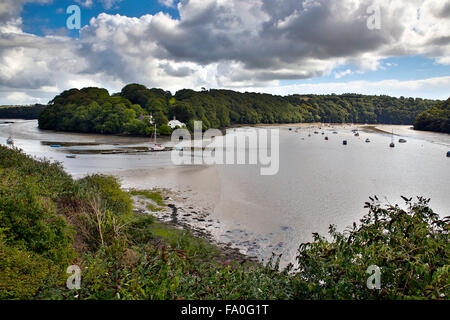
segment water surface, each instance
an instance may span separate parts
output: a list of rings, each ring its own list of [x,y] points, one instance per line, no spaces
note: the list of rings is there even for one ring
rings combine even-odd
[[[312,232],[326,233],[329,225],[334,223],[341,230],[361,218],[367,211],[362,207],[369,196],[377,195],[383,201],[394,204],[402,202],[400,196],[412,197],[419,195],[431,198],[431,207],[442,216],[449,216],[450,200],[450,158],[445,157],[450,148],[450,135],[415,131],[407,126],[377,126],[378,130],[394,131],[395,148],[388,148],[392,138],[389,134],[360,127],[360,137],[354,137],[351,126],[319,129],[311,129],[302,125],[297,132],[280,126],[280,170],[276,176],[260,176],[260,167],[248,165],[231,165],[176,167],[170,160],[170,152],[156,153],[140,152],[150,145],[149,139],[83,134],[57,133],[50,131],[42,131],[37,128],[37,121],[14,120],[15,124],[0,124],[0,142],[4,143],[9,135],[14,136],[17,146],[32,155],[62,162],[67,171],[76,177],[95,172],[110,173],[119,177],[124,187],[149,188],[157,186],[175,189],[185,192],[209,211],[211,218],[220,221],[221,228],[210,230],[219,241],[228,242],[246,252],[262,259],[270,256],[271,252],[282,253],[285,262],[292,261],[300,242],[310,241]],[[128,154],[100,154],[106,150],[127,150]],[[68,159],[65,155],[78,153],[79,159]],[[48,145],[53,142],[60,143],[62,148],[52,148]],[[407,143],[399,145],[398,138],[405,138]],[[344,139],[348,140],[348,146],[341,145]],[[366,143],[367,137],[372,142]]]

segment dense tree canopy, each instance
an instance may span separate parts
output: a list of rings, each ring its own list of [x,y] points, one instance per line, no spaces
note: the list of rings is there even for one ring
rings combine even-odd
[[[419,130],[434,131],[439,132],[450,133],[450,98],[443,102],[432,107],[426,111],[422,113],[415,119],[414,125],[414,129]]]
[[[0,107],[0,118],[9,119],[37,119],[40,113],[46,106],[47,105],[36,104],[35,105],[29,106],[6,106]]]
[[[121,92],[110,96],[107,90],[98,88],[71,89],[60,94],[51,101],[48,108],[40,114],[39,128],[73,131],[115,134],[119,133],[143,135],[151,134],[152,129],[148,120],[139,117],[152,114],[159,128],[175,116],[179,120],[187,124],[189,129],[193,129],[193,122],[200,119],[203,123],[203,128],[223,128],[235,124],[321,122],[344,123],[359,123],[412,124],[416,116],[437,103],[437,101],[411,98],[395,98],[387,96],[368,96],[355,94],[331,95],[302,95],[280,96],[247,92],[243,93],[227,90],[204,90],[200,92],[187,89],[180,90],[175,95],[160,89],[150,89],[138,84],[131,84],[124,87]],[[170,133],[164,129],[165,134]]]

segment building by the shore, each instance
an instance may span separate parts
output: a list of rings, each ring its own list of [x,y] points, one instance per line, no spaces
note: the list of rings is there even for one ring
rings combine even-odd
[[[181,122],[178,119],[177,121],[175,116],[174,115],[173,120],[172,120],[168,122],[168,126],[172,129],[174,129],[178,127],[181,128],[186,127],[186,124]]]

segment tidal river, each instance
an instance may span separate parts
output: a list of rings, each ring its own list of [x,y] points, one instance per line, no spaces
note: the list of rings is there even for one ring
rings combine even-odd
[[[363,206],[370,196],[376,195],[385,203],[402,203],[401,195],[408,197],[423,196],[431,198],[431,207],[442,216],[449,216],[450,206],[450,158],[445,157],[450,148],[450,135],[414,131],[408,126],[378,126],[374,129],[359,126],[359,136],[355,136],[351,130],[358,127],[343,126],[312,128],[308,125],[296,125],[277,127],[280,131],[280,162],[278,174],[271,176],[261,176],[259,166],[248,165],[176,166],[171,161],[170,152],[153,153],[143,152],[150,144],[149,139],[42,131],[37,128],[37,121],[13,120],[0,120],[0,143],[5,144],[7,137],[12,135],[16,145],[30,155],[62,162],[66,170],[76,178],[91,173],[107,173],[119,177],[124,188],[144,188],[162,187],[180,192],[208,214],[208,221],[213,221],[217,225],[209,224],[208,230],[217,241],[230,244],[243,252],[265,260],[273,252],[283,255],[283,262],[293,261],[299,244],[311,240],[313,231],[325,235],[330,224],[335,224],[341,230],[362,218],[367,213]],[[66,158],[70,153],[79,156],[74,159]],[[393,137],[396,148],[388,147]],[[398,143],[399,138],[406,139],[407,143]],[[52,144],[59,144],[61,148],[51,148]],[[344,147],[343,140],[349,143]]]

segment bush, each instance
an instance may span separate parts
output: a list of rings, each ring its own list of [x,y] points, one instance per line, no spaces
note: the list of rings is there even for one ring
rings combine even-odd
[[[167,124],[163,124],[159,126],[158,130],[161,135],[165,135],[167,136],[171,135],[172,131],[172,130]]]
[[[111,176],[99,175],[91,175],[78,181],[78,183],[81,188],[83,198],[87,198],[92,197],[92,194],[98,194],[102,199],[102,205],[104,209],[109,210],[118,216],[122,216],[125,218],[131,214],[132,210],[132,201],[128,193],[122,190],[117,178]]]
[[[419,197],[417,203],[412,203],[410,199],[404,198],[408,207],[407,212],[398,206],[383,207],[375,201],[365,203],[370,212],[361,221],[361,226],[354,225],[342,233],[337,232],[335,226],[330,226],[330,241],[315,233],[313,243],[301,244],[297,260],[299,265],[297,298],[316,299],[425,299],[448,299],[450,291],[449,274],[450,249],[449,242],[449,218],[442,219],[428,207],[429,200]],[[377,265],[381,270],[382,290],[369,290],[366,285],[366,280],[369,276],[366,271],[370,265]]]
[[[57,271],[51,266],[51,262],[47,259],[28,251],[23,251],[13,247],[7,246],[0,238],[0,300],[9,299],[29,299],[33,297],[43,285],[48,276]]]

